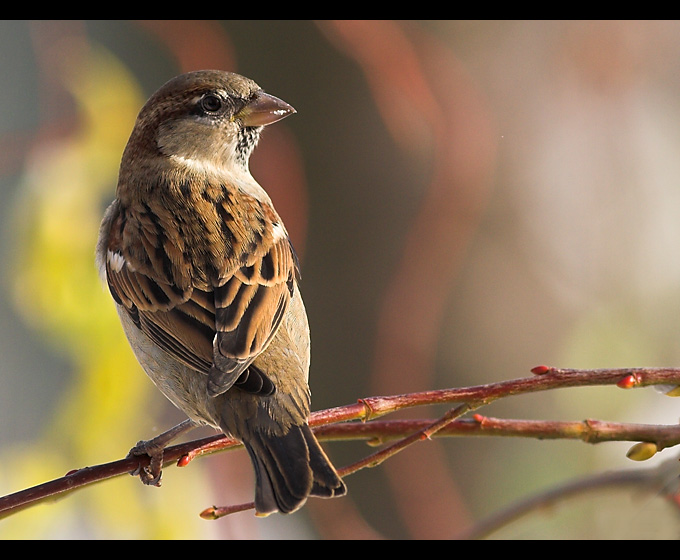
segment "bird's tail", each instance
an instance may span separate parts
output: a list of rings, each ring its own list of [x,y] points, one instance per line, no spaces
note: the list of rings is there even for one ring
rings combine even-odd
[[[301,507],[309,495],[330,498],[346,494],[346,486],[327,457],[308,425],[304,424],[299,426],[292,426],[285,435],[276,435],[254,430],[243,441],[253,463],[256,476],[255,503],[257,514],[264,515],[278,511],[282,513],[290,513]]]

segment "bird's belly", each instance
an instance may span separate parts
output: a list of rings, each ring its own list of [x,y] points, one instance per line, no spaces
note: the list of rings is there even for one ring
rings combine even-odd
[[[121,306],[117,306],[123,329],[129,341],[135,355],[147,375],[166,397],[190,418],[200,424],[206,424],[218,427],[213,400],[206,398],[208,376],[192,369],[175,360],[159,347],[133,323],[127,312]]]

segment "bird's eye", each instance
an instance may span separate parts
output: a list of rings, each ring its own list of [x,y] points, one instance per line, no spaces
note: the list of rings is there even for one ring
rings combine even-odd
[[[214,113],[218,112],[222,109],[223,103],[222,99],[218,95],[212,94],[205,94],[201,99],[200,103],[203,110],[209,113]]]

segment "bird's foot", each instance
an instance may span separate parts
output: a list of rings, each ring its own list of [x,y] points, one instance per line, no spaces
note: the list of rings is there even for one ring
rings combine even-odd
[[[143,465],[143,461],[140,461],[136,469],[130,473],[133,477],[138,475],[143,484],[160,487],[161,484],[164,444],[158,442],[153,439],[145,441],[139,441],[128,453],[127,458],[147,456],[150,458],[149,465]]]

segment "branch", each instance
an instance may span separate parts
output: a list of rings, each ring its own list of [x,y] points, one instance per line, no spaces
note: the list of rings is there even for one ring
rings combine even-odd
[[[452,537],[459,540],[483,539],[512,522],[536,510],[544,511],[551,506],[568,498],[591,492],[595,490],[609,488],[631,488],[648,492],[665,498],[680,511],[680,505],[677,480],[677,457],[664,462],[654,469],[640,469],[609,472],[579,478],[520,500],[480,521],[470,528]]]
[[[627,368],[590,370],[554,368],[543,366],[538,366],[532,369],[535,377],[524,378],[477,386],[436,390],[393,396],[360,399],[357,404],[339,407],[313,414],[310,424],[317,425],[359,419],[365,421],[402,409],[431,404],[476,403],[475,408],[505,397],[561,388],[606,385],[614,384],[624,389],[654,385],[676,385],[680,383],[680,369],[670,368]]]
[[[475,414],[473,419],[465,419],[451,422],[437,432],[433,437],[465,437],[478,436],[517,437],[541,439],[577,439],[592,444],[615,441],[655,441],[658,451],[680,444],[680,425],[669,425],[637,424],[608,422],[590,419],[577,422],[505,419],[492,418]],[[377,421],[359,424],[358,423],[321,426],[314,430],[318,438],[324,441],[355,440],[360,439],[367,440],[370,445],[381,445],[388,441],[401,438],[416,431],[426,428],[433,421],[428,419]]]
[[[338,471],[345,476],[362,468],[375,466],[413,443],[436,436],[483,436],[488,435],[522,437],[581,439],[590,443],[615,440],[653,442],[658,450],[680,443],[680,427],[614,423],[591,420],[580,422],[561,422],[494,419],[476,415],[473,420],[456,420],[459,416],[501,398],[517,395],[562,388],[601,385],[615,385],[626,388],[654,385],[680,385],[680,369],[666,368],[634,368],[587,370],[561,369],[539,366],[531,370],[536,376],[470,387],[445,389],[392,396],[369,397],[352,404],[313,413],[310,418],[310,424],[321,439],[367,439],[373,443],[399,439],[394,444]],[[148,465],[149,459],[143,455],[71,471],[62,477],[0,498],[0,519],[34,505],[89,485],[131,472]],[[165,448],[163,466],[174,462],[184,467],[195,457],[241,446],[238,442],[221,434]],[[443,403],[460,405],[437,420],[419,420],[382,422],[368,421],[402,409]],[[220,516],[213,513],[240,511],[251,508],[253,504],[241,504],[230,508],[206,510],[202,515],[212,519]],[[360,419],[362,423],[330,425]]]

